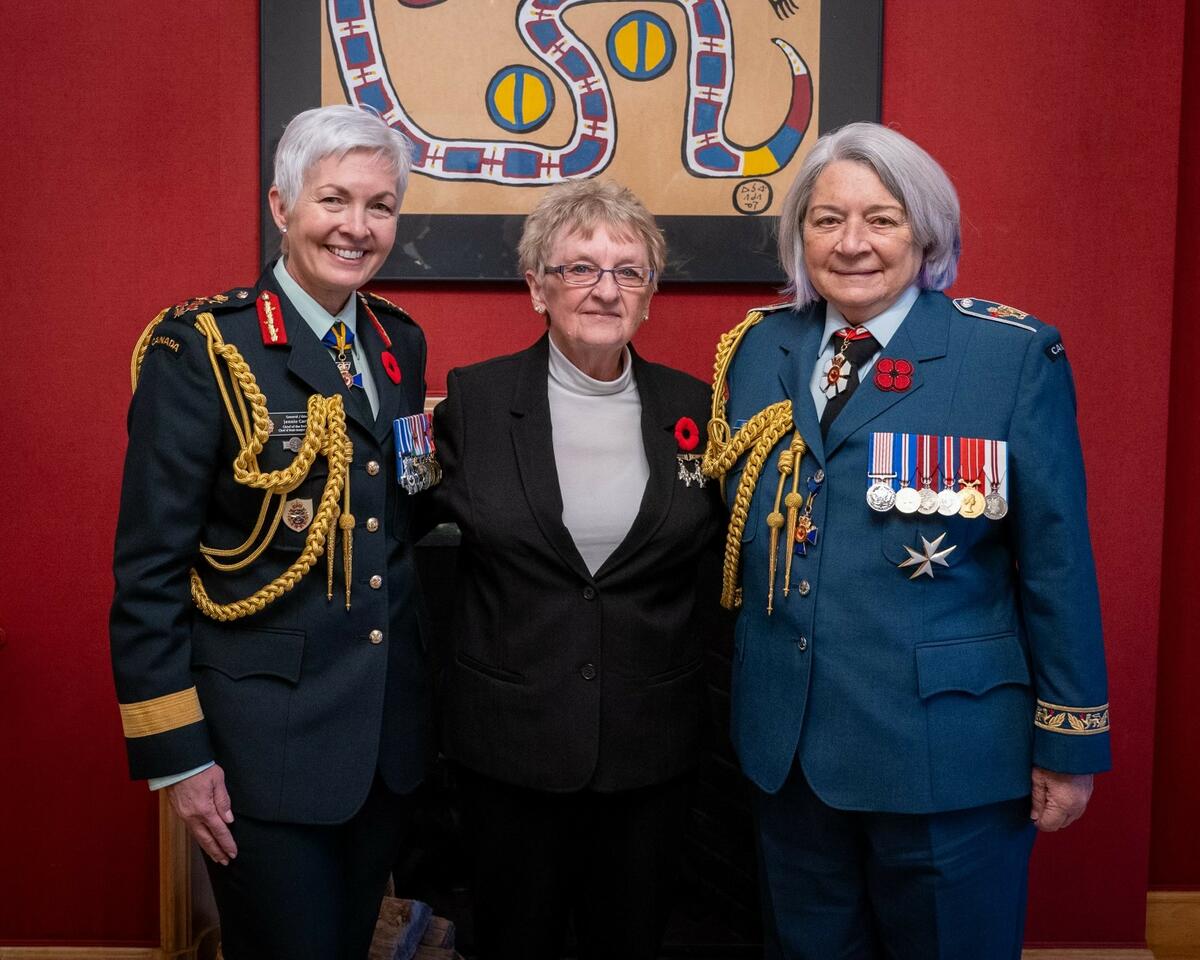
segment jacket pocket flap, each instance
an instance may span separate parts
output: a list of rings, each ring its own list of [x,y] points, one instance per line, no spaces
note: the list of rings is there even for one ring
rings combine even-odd
[[[253,630],[224,628],[201,621],[197,624],[192,637],[192,667],[210,667],[234,679],[255,675],[269,675],[294,683],[299,681],[306,635],[304,631],[263,629]]]
[[[1023,651],[1014,632],[982,637],[922,644],[916,647],[919,693],[922,699],[944,692],[959,691],[979,695],[995,687],[1006,684],[1030,685],[1030,673]]]

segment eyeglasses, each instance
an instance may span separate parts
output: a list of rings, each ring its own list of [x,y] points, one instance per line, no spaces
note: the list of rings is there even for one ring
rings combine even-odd
[[[597,284],[605,273],[610,273],[617,285],[626,288],[641,288],[652,282],[656,272],[650,267],[628,265],[611,268],[602,268],[586,262],[577,262],[570,264],[546,267],[546,272],[558,274],[565,284],[580,286],[592,286]]]

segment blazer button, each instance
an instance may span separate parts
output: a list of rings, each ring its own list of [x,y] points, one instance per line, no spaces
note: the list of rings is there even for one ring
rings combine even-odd
[[[372,644],[378,644],[382,643],[384,636],[383,631],[376,629],[370,632],[369,639]]]
[[[376,532],[379,528],[379,520],[375,517],[369,517],[366,522],[366,529],[370,532]]]
[[[583,594],[584,599],[591,601],[595,599],[597,595],[597,592],[591,585],[584,587]]]
[[[798,649],[802,652],[806,651],[808,647],[808,639],[802,635],[798,638],[797,643]]]
[[[383,583],[383,578],[379,575],[374,575],[369,579],[369,584],[372,589],[380,589]]]
[[[586,681],[590,681],[594,679],[596,675],[596,669],[594,665],[590,663],[585,663],[580,669],[580,674]]]
[[[809,594],[811,587],[809,581],[802,579],[798,585],[798,591],[801,596],[806,596]]]
[[[376,460],[371,460],[366,465],[366,472],[371,476],[376,476],[380,470],[380,465]]]

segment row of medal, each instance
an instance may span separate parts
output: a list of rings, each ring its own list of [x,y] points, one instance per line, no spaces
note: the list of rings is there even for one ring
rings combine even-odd
[[[1007,442],[998,440],[906,433],[872,433],[872,447],[867,479],[866,500],[871,509],[882,513],[895,509],[903,513],[976,518],[982,516],[992,520],[1002,519],[1008,513]]]
[[[432,415],[428,413],[418,413],[394,420],[393,427],[397,461],[397,477],[400,484],[407,493],[414,494],[434,486],[441,480],[441,469],[437,459],[432,427]]]

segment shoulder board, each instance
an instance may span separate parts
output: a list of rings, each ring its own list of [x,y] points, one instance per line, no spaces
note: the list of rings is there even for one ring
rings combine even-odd
[[[1032,333],[1037,331],[1037,319],[1029,314],[1010,306],[991,301],[971,298],[958,298],[951,301],[960,313],[982,319],[996,322],[1023,329]],[[1024,322],[1031,319],[1033,323]]]
[[[205,310],[213,312],[244,306],[253,296],[253,288],[235,288],[229,291],[208,297],[196,297],[180,303],[168,309],[167,313],[169,317],[177,319],[189,313]]]
[[[415,321],[400,307],[388,299],[369,291],[362,291],[363,295],[370,306],[384,311],[410,324],[415,324]]]
[[[782,302],[763,306],[752,307],[747,313],[757,312],[761,314],[765,314],[778,311],[791,309],[793,305],[791,302]]]

